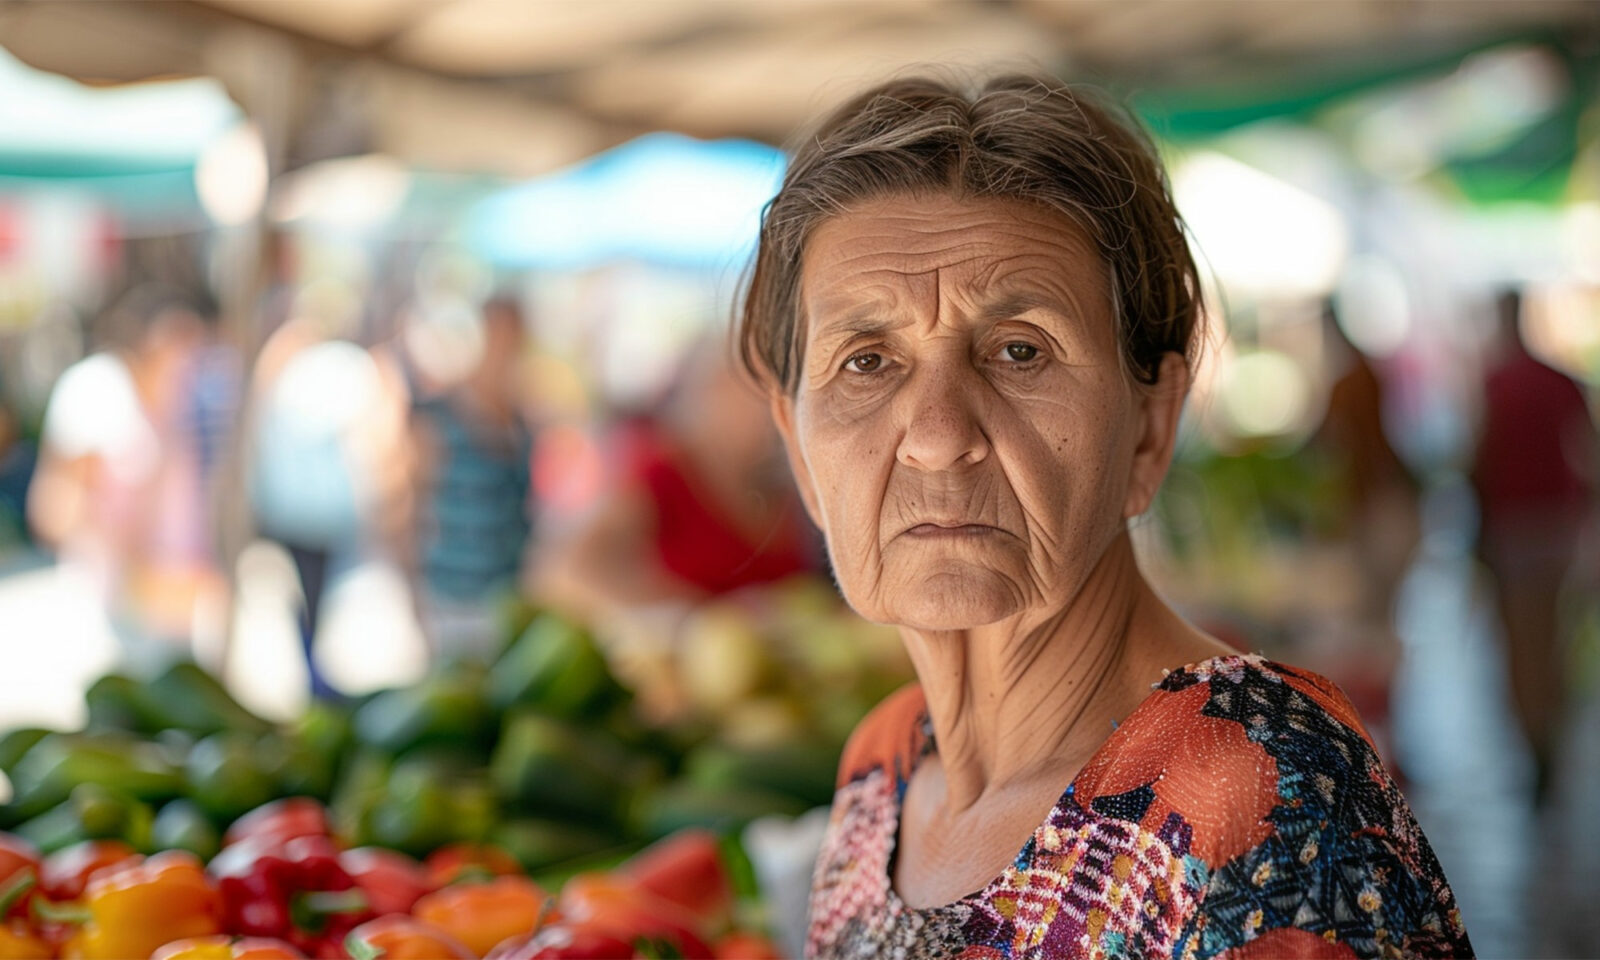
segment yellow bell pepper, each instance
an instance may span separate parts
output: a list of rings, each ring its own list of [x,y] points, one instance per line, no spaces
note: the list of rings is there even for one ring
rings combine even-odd
[[[185,851],[166,851],[140,861],[133,861],[95,875],[86,888],[83,904],[87,915],[85,924],[62,946],[63,960],[122,960],[147,956],[170,941],[218,933],[221,929],[222,901],[218,890],[210,883],[198,858]]]

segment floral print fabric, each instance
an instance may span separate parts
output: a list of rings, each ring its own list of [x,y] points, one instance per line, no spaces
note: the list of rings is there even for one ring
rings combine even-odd
[[[847,747],[828,833],[814,874],[807,956],[820,958],[915,957],[985,958],[1244,958],[1467,957],[1473,954],[1451,890],[1411,811],[1385,770],[1348,699],[1327,679],[1250,653],[1215,658],[1170,673],[1088,762],[1011,864],[983,889],[946,906],[913,910],[898,899],[890,880],[901,799],[915,764],[935,749],[922,695],[914,685],[892,696],[865,720]]]

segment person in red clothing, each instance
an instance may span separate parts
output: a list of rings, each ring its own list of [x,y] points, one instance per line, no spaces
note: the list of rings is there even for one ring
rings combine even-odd
[[[562,605],[603,615],[632,607],[669,606],[686,607],[715,596],[818,569],[820,548],[806,523],[764,403],[713,342],[692,351],[677,382],[657,411],[625,420],[611,437],[611,477],[595,508],[551,548],[541,569],[541,594],[559,599]]]
[[[1522,298],[1511,289],[1497,299],[1500,328],[1499,355],[1487,370],[1484,388],[1484,413],[1472,476],[1481,511],[1479,555],[1490,573],[1504,632],[1514,706],[1536,762],[1535,799],[1545,799],[1565,709],[1558,597],[1569,576],[1592,501],[1596,452],[1595,431],[1584,396],[1575,382],[1529,355],[1519,335]]]

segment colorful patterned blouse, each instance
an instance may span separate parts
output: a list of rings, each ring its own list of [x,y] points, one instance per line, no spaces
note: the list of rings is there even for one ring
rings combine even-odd
[[[1472,951],[1451,891],[1432,851],[1346,697],[1325,677],[1251,655],[1222,656],[1170,672],[1092,757],[1007,869],[981,890],[941,907],[915,910],[902,902],[889,883],[901,801],[914,766],[935,749],[921,688],[910,686],[885,701],[861,724],[846,749],[829,828],[814,875],[807,956],[821,958],[1233,958],[1470,957]]]

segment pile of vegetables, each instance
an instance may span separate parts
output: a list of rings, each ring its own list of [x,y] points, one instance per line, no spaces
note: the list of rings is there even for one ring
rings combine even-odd
[[[507,610],[506,644],[491,662],[445,662],[418,683],[342,702],[316,702],[290,724],[272,724],[240,705],[215,678],[190,661],[148,675],[110,674],[86,691],[87,723],[82,730],[17,729],[0,736],[0,957],[144,957],[182,958],[355,957],[767,956],[769,943],[732,930],[735,900],[748,927],[760,927],[758,891],[736,837],[757,816],[798,814],[829,802],[843,739],[867,708],[908,676],[896,638],[845,614],[827,584],[801,583],[725,601],[698,610],[666,644],[599,643],[585,627],[548,610],[520,606]]]
[[[421,857],[449,843],[493,844],[509,851],[532,874],[598,853],[626,853],[683,827],[697,826],[731,834],[759,815],[798,813],[829,802],[841,740],[812,735],[761,744],[736,743],[694,717],[664,726],[641,717],[633,693],[618,682],[588,630],[549,612],[531,611],[494,663],[446,663],[413,686],[384,690],[349,703],[314,703],[292,724],[276,727],[240,706],[215,678],[191,662],[177,663],[151,677],[104,676],[87,691],[88,726],[74,733],[22,728],[0,737],[0,765],[13,791],[0,808],[0,829],[12,830],[47,854],[84,839],[119,839],[144,854],[176,847],[206,860],[221,849],[221,830],[244,812],[276,798],[311,797],[328,805],[334,833],[348,846],[378,845]]]
[[[735,928],[735,885],[715,835],[689,829],[658,842],[611,870],[580,872],[550,892],[523,873],[514,857],[494,846],[454,844],[437,849],[422,862],[398,851],[372,847],[340,848],[323,805],[306,797],[270,802],[231,824],[220,852],[206,864],[189,851],[170,850],[145,856],[118,840],[83,840],[46,855],[14,833],[0,835],[0,957],[105,960],[151,957],[161,960],[265,960],[308,957],[401,960],[492,957],[501,960],[658,957],[769,958],[778,954],[765,937]]]

